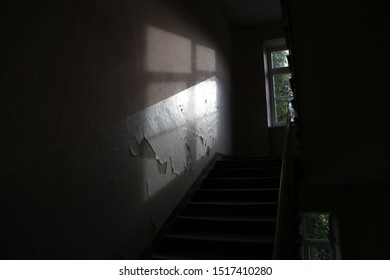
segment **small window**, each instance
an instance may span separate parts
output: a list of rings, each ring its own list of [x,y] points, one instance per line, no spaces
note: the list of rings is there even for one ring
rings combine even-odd
[[[279,50],[281,51],[277,51],[271,52],[272,69],[288,67],[288,63],[287,56],[289,55],[289,51],[287,50]]]
[[[287,110],[293,95],[290,83],[291,76],[291,72],[289,68],[288,61],[289,50],[285,46],[284,40],[280,39],[278,40],[274,40],[266,42],[265,65],[267,98],[268,110],[268,123],[270,127],[285,125],[287,118]]]
[[[334,226],[331,225],[335,222],[330,218],[332,217],[330,213],[324,213],[308,212],[303,214],[301,227],[302,233],[302,251],[304,259],[317,260],[328,260],[332,259],[339,258],[336,248]]]

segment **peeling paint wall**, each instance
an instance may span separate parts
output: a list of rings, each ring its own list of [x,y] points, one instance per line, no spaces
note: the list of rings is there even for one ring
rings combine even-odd
[[[142,252],[215,151],[230,153],[230,95],[230,26],[216,3],[208,0],[188,1],[137,0],[121,1],[27,1],[19,2],[7,1],[1,11],[0,37],[2,48],[0,55],[0,74],[2,145],[2,159],[3,167],[0,171],[0,205],[2,230],[0,234],[0,257],[7,259],[90,259],[135,258]]]
[[[217,78],[213,77],[122,120],[110,128],[101,130],[90,140],[97,145],[84,152],[89,163],[91,155],[97,156],[98,171],[102,168],[102,161],[106,167],[99,174],[95,181],[103,180],[107,188],[90,194],[89,199],[92,199],[88,221],[93,214],[99,217],[107,217],[102,226],[110,222],[111,216],[106,216],[107,208],[101,206],[99,201],[112,196],[110,192],[116,189],[122,191],[126,195],[120,199],[127,203],[128,219],[123,220],[124,228],[118,230],[128,229],[131,234],[125,238],[122,244],[117,244],[118,254],[128,258],[135,258],[152,239],[171,212],[184,195],[215,152],[219,152],[227,154],[231,154],[231,144],[227,140],[230,134],[229,121],[229,103],[226,98],[229,94]],[[117,215],[124,215],[118,209],[112,211]],[[111,228],[101,230],[111,232]],[[95,186],[90,181],[92,190]]]
[[[147,182],[152,193],[157,192],[172,180],[181,175],[188,174],[193,181],[208,161],[211,153],[218,151],[230,154],[230,147],[221,141],[216,142],[216,139],[226,139],[230,132],[228,128],[221,125],[229,119],[227,112],[228,107],[219,101],[223,99],[221,85],[218,79],[214,77],[179,93],[144,110],[126,119],[129,150],[130,158],[140,158],[145,166],[142,176]]]
[[[229,104],[222,98],[228,94],[217,78],[214,77],[205,81],[141,111],[121,121],[120,141],[116,144],[119,150],[121,145],[127,146],[128,151],[125,160],[129,170],[138,170],[131,175],[129,185],[136,185],[142,201],[137,215],[143,222],[142,228],[148,229],[150,224],[153,224],[153,230],[141,237],[137,237],[137,243],[144,245],[148,242],[161,226],[164,221],[193,183],[210,159],[211,155],[218,151],[227,154],[231,153],[231,148],[225,140],[229,137],[230,131],[228,127]],[[101,137],[116,137],[117,132],[107,130],[101,132]],[[135,249],[122,248],[121,252],[125,254]],[[128,246],[135,246],[131,242]]]
[[[213,77],[122,120],[113,127],[99,131],[94,137],[93,142],[97,142],[97,146],[92,150],[110,147],[99,153],[99,161],[111,166],[105,173],[98,176],[109,182],[109,188],[123,188],[129,197],[123,199],[128,201],[131,212],[128,220],[129,226],[136,221],[133,235],[127,237],[125,242],[117,247],[118,253],[127,258],[134,258],[145,248],[174,208],[188,190],[215,152],[219,152],[227,154],[231,154],[231,145],[228,140],[230,132],[229,125],[229,110],[230,106],[226,99],[228,92],[217,78]],[[95,201],[92,212],[101,217],[107,209],[101,209]],[[90,151],[91,155],[98,152]]]

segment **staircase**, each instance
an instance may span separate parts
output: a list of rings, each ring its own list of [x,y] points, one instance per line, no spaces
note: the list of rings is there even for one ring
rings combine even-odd
[[[175,219],[171,226],[164,234],[159,244],[152,249],[149,258],[156,259],[272,259],[274,243],[281,167],[281,159],[235,159],[217,161],[194,194],[189,200],[184,209]]]

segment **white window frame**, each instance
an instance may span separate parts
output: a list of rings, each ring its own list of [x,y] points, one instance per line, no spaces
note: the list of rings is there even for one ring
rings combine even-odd
[[[291,70],[288,66],[280,68],[272,69],[271,53],[277,51],[288,50],[284,37],[279,39],[269,40],[265,42],[264,47],[264,64],[265,78],[265,82],[267,101],[267,111],[268,127],[278,127],[287,125],[285,121],[277,121],[276,114],[276,99],[274,95],[274,88],[273,77],[278,74],[291,74]]]

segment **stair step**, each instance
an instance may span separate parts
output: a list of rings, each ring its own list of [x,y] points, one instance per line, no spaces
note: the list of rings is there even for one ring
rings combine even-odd
[[[248,205],[253,206],[272,205],[277,205],[277,202],[266,202],[248,201],[192,201],[187,204],[192,205],[220,205],[233,206],[235,205],[240,206],[244,206]]]
[[[254,246],[250,243],[247,244],[250,246],[242,246],[242,243],[237,243],[240,245],[238,249],[233,246],[227,246],[228,245],[232,245],[232,243],[226,245],[222,242],[220,242],[220,247],[224,246],[228,248],[228,251],[224,248],[219,249],[214,246],[212,250],[209,249],[209,247],[204,248],[205,246],[201,243],[207,243],[203,241],[191,241],[200,248],[193,248],[183,247],[186,249],[181,249],[171,250],[173,249],[160,250],[152,254],[151,257],[152,259],[161,260],[263,260],[261,259],[267,260],[272,259],[272,253],[273,243],[266,243],[261,246]],[[183,244],[184,246],[188,245],[188,241],[187,244]]]
[[[212,254],[198,253],[186,252],[174,253],[170,252],[167,252],[163,253],[155,253],[151,255],[151,259],[158,260],[224,260],[235,259],[235,256],[231,256],[231,258],[225,254],[217,255],[219,254]]]
[[[276,218],[274,217],[261,217],[241,216],[229,216],[225,215],[225,216],[221,215],[217,215],[211,216],[213,215],[208,215],[200,216],[202,215],[198,215],[196,216],[180,216],[177,218],[182,219],[195,220],[216,221],[226,221],[235,222],[239,221],[246,222],[268,222],[266,221],[276,222]]]
[[[257,189],[253,188],[235,188],[237,189],[232,188],[222,189],[224,188],[219,188],[217,189],[199,189],[196,191],[203,192],[209,192],[207,193],[216,192],[237,192],[235,193],[242,192],[256,192],[260,193],[266,191],[279,191],[279,188],[261,188]]]
[[[248,189],[274,188],[278,188],[280,183],[280,177],[276,176],[274,177],[268,177],[246,178],[205,178],[202,183],[201,189],[228,189],[230,188],[235,189],[239,188]]]
[[[220,216],[230,216],[228,215],[236,216],[241,215],[247,217],[254,217],[263,216],[272,217],[276,217],[277,211],[277,203],[246,203],[242,204],[234,203],[217,203],[193,202],[189,202],[183,214],[187,216],[198,215],[205,216],[203,215]]]
[[[274,236],[245,235],[229,234],[220,235],[222,234],[204,233],[200,234],[190,233],[182,233],[178,234],[167,234],[164,238],[178,239],[210,241],[219,242],[228,242],[251,243],[274,243]]]
[[[238,159],[234,160],[226,160],[216,161],[214,165],[214,168],[250,168],[271,167],[280,167],[282,163],[281,159]]]
[[[157,251],[153,254],[154,258],[167,259],[272,259],[274,240],[274,236],[259,236],[255,235],[249,236],[226,235],[224,236],[207,234],[209,235],[189,234],[172,234],[166,236]]]
[[[274,217],[266,217],[246,216],[241,216],[243,215],[238,216],[230,215],[231,216],[225,215],[195,215],[193,216],[179,216],[177,217],[181,219],[196,220],[219,221],[229,221],[233,222],[238,221],[252,222],[256,222],[269,221],[276,222],[276,218]]]
[[[262,168],[217,168],[211,169],[208,175],[209,178],[247,178],[268,177],[275,177],[280,176],[281,171],[281,167],[272,167],[264,168],[266,167]]]
[[[172,229],[171,233],[183,233],[190,232],[196,234],[235,234],[246,235],[250,234],[261,235],[275,235],[276,222],[271,220],[260,221],[238,220],[224,220],[220,219],[216,220],[178,218],[175,223]]]
[[[194,195],[191,201],[244,201],[248,202],[251,201],[255,202],[274,201],[276,202],[278,200],[279,190],[280,189],[274,188],[262,189],[199,189]]]

